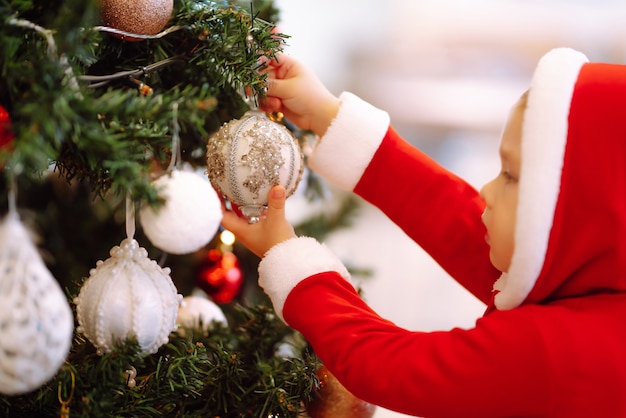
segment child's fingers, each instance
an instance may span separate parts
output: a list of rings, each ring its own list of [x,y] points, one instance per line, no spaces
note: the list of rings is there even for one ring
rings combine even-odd
[[[286,191],[283,186],[278,185],[272,188],[269,193],[268,200],[267,219],[281,219],[285,218],[285,211]]]
[[[262,111],[269,112],[276,112],[281,111],[282,102],[279,98],[271,96],[266,96],[260,99],[260,107]]]
[[[247,221],[231,211],[223,210],[223,215],[221,223],[223,227],[231,232],[236,236],[240,236],[249,225]]]

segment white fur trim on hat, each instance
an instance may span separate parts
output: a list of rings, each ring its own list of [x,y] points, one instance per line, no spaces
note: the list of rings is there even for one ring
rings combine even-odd
[[[555,210],[559,194],[564,155],[568,132],[568,119],[571,101],[581,67],[589,60],[581,53],[567,48],[559,48],[549,52],[541,58],[533,75],[523,122],[521,148],[521,163],[514,251],[508,273],[503,275],[494,285],[494,289],[499,291],[495,298],[495,306],[501,310],[511,309],[520,305],[526,298],[534,286],[544,263]]]
[[[318,140],[311,155],[308,160],[309,167],[327,179],[335,185],[345,190],[353,190],[383,139],[389,127],[390,119],[388,114],[347,91],[340,95],[341,104],[337,115],[322,138]]]
[[[307,237],[301,237],[288,240],[276,245],[269,250],[260,263],[258,268],[259,274],[259,283],[270,298],[277,314],[284,322],[283,311],[284,304],[289,294],[296,285],[305,279],[315,274],[330,271],[336,271],[349,282],[351,277],[345,266],[330,249],[313,238]]]

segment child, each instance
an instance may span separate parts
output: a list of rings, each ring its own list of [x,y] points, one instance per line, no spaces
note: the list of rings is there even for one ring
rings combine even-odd
[[[626,417],[626,147],[626,66],[587,62],[586,56],[570,49],[553,49],[539,61],[528,92],[514,105],[503,132],[500,150],[502,171],[479,192],[401,139],[389,124],[389,116],[350,93],[332,96],[306,67],[286,55],[269,66],[270,85],[265,110],[278,110],[303,129],[312,129],[320,137],[309,159],[310,167],[344,189],[351,190],[378,207],[438,261],[460,283],[489,307],[473,328],[427,333],[402,329],[377,315],[356,293],[345,267],[325,246],[308,237],[296,237],[284,214],[284,188],[272,188],[265,220],[253,225],[227,212],[222,224],[237,235],[241,242],[263,258],[259,266],[260,283],[273,302],[277,314],[306,337],[328,369],[358,398],[405,414],[432,417]]]

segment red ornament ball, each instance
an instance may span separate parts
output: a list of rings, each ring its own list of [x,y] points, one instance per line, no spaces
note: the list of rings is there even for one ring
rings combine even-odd
[[[6,109],[0,106],[0,148],[4,148],[7,145],[12,143],[14,138],[11,128],[11,123],[10,119],[9,114]]]
[[[356,397],[346,389],[328,369],[323,365],[315,372],[320,382],[320,387],[315,393],[313,398],[306,406],[307,412],[311,418],[335,418],[339,417],[362,418],[372,418],[377,407]]]
[[[173,9],[173,0],[100,0],[101,9],[100,12],[103,25],[122,31],[142,35],[153,35],[161,31],[169,21],[171,17]],[[119,38],[129,41],[137,41],[141,40],[140,38],[125,36],[116,34]]]
[[[243,284],[243,274],[238,260],[235,254],[231,252],[223,252],[217,249],[210,249],[201,264],[197,278],[197,283],[198,287],[205,291],[215,303],[221,304],[230,303],[240,294]]]

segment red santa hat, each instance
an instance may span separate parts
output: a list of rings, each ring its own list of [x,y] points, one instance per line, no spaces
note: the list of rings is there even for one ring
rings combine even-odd
[[[511,309],[528,302],[540,302],[563,297],[575,297],[604,289],[621,290],[626,289],[624,274],[626,238],[626,66],[612,64],[590,63],[584,55],[571,49],[561,48],[550,51],[540,59],[532,79],[522,126],[521,160],[515,246],[509,270],[495,284],[497,309]]]

